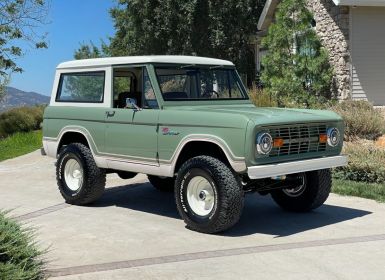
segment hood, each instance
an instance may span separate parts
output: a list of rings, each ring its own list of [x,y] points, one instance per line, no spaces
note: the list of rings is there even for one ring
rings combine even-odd
[[[210,112],[212,114],[219,113],[217,114],[241,115],[246,117],[250,120],[254,121],[256,125],[279,124],[309,122],[325,122],[338,121],[342,120],[340,116],[331,111],[323,110],[295,109],[281,108],[267,108],[255,107],[254,105],[244,104],[240,105],[227,105],[193,106],[187,106],[175,107],[172,109],[178,109],[186,111],[196,111],[204,113]]]

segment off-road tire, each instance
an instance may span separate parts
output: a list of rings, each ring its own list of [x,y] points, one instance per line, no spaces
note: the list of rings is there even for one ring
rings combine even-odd
[[[106,182],[106,177],[105,170],[97,167],[90,149],[86,146],[80,143],[72,143],[62,149],[59,155],[56,166],[56,177],[59,190],[61,194],[67,203],[77,205],[84,205],[92,203],[101,197],[104,191]],[[65,182],[64,173],[65,164],[70,159],[74,159],[79,163],[83,170],[83,182],[81,187],[77,191],[72,191]]]
[[[283,190],[275,190],[270,193],[275,202],[282,208],[288,211],[299,212],[307,212],[317,208],[321,206],[327,199],[331,190],[332,184],[331,174],[330,169],[322,169],[324,170],[311,171],[305,173],[305,181],[306,187],[302,194],[296,197],[292,197],[287,195]]]
[[[150,175],[147,175],[149,181],[152,185],[155,188],[160,191],[165,192],[172,192],[174,191],[175,177],[162,177]]]
[[[188,228],[195,231],[206,233],[216,233],[224,231],[236,224],[239,220],[243,209],[244,201],[244,192],[239,178],[231,169],[218,159],[208,156],[197,156],[185,162],[180,169],[177,176],[175,184],[175,196],[178,212],[185,222]],[[214,207],[208,215],[204,216],[197,215],[190,207],[186,196],[188,183],[195,176],[205,177],[210,183],[215,193],[215,200]]]

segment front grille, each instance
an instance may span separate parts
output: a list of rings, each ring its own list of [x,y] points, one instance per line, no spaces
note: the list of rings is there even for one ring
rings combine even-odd
[[[326,143],[320,143],[319,138],[320,134],[326,134],[327,129],[326,125],[320,124],[301,124],[299,125],[295,125],[271,127],[268,129],[273,139],[276,138],[282,138],[285,144],[281,147],[277,147],[273,148],[269,156],[269,157],[282,156],[292,155],[315,152],[326,151]]]

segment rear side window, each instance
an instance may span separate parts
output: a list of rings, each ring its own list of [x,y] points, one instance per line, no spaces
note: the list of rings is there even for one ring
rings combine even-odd
[[[76,102],[99,103],[103,102],[104,95],[105,71],[97,71],[99,72],[75,73],[65,73],[61,74],[57,96],[56,101],[63,102]]]

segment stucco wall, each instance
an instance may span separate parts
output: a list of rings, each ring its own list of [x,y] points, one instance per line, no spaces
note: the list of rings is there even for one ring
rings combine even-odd
[[[350,88],[350,68],[349,33],[349,7],[343,6],[336,6],[332,0],[308,0],[309,9],[313,12],[316,23],[316,30],[323,44],[329,52],[330,60],[335,72],[334,90],[333,94],[341,99],[345,99],[350,98],[351,89]]]

